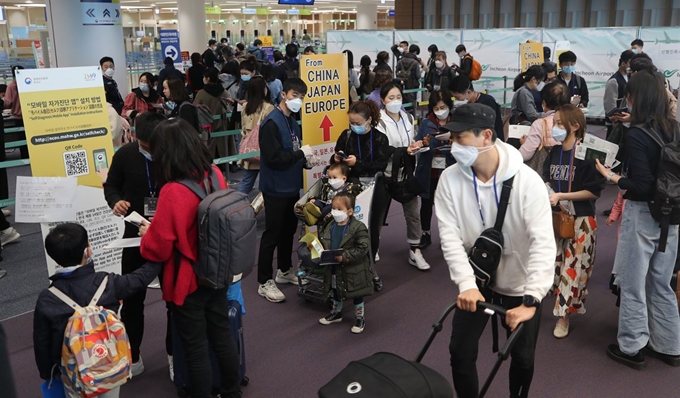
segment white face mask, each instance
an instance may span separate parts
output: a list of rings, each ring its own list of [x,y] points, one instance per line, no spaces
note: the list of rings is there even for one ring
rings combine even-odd
[[[397,113],[401,110],[402,106],[402,101],[400,100],[395,100],[391,102],[390,102],[385,105],[385,107],[388,112],[396,114]]]
[[[108,68],[104,73],[107,77],[113,77],[115,72],[116,71],[112,68]]]
[[[339,189],[340,188],[344,185],[344,181],[341,179],[329,179],[328,181],[330,186],[335,190]]]
[[[447,118],[450,112],[450,111],[447,107],[447,109],[436,111],[434,113],[439,120],[443,120]]]
[[[485,147],[478,148],[473,146],[467,146],[461,145],[455,142],[451,146],[451,154],[456,160],[459,165],[467,167],[471,167],[477,159],[479,154],[490,150],[494,147],[493,145]]]
[[[300,111],[303,102],[302,99],[296,98],[294,99],[286,99],[286,105],[289,110],[294,113],[296,113]]]
[[[537,91],[541,91],[545,86],[545,82],[541,82],[539,83],[538,83],[537,87]]]
[[[398,51],[401,53],[404,53],[404,48],[400,47],[398,47]]]
[[[434,62],[436,63],[435,64],[436,68],[440,69],[444,66],[444,62],[438,60]]]
[[[348,216],[345,211],[337,210],[333,209],[332,211],[331,209],[331,214],[336,222],[339,223],[344,222],[348,217]]]

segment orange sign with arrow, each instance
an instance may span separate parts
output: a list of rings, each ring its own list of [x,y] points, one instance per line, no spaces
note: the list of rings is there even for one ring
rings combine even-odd
[[[303,143],[313,147],[315,155],[321,158],[322,164],[306,173],[306,186],[310,185],[320,177],[324,167],[328,165],[337,140],[342,132],[350,127],[347,113],[349,108],[349,75],[347,61],[344,53],[338,54],[324,54],[303,56],[300,62],[300,76],[307,85],[308,90],[301,110]]]

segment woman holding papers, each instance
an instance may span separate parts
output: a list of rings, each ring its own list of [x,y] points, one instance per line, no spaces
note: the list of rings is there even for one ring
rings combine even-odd
[[[555,264],[555,282],[553,287],[556,297],[553,314],[559,318],[552,334],[557,338],[565,338],[569,332],[569,316],[576,313],[581,314],[586,312],[584,305],[587,293],[587,287],[595,261],[597,223],[595,215],[595,202],[605,185],[605,180],[595,168],[594,161],[575,159],[576,144],[583,139],[586,127],[586,121],[582,112],[571,104],[558,107],[553,117],[552,139],[563,142],[561,146],[554,146],[544,164],[543,177],[551,191],[549,198],[552,206],[570,214],[574,218],[572,238],[557,238],[557,254]]]

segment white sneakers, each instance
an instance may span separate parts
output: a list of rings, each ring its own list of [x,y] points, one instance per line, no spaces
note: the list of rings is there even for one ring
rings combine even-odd
[[[17,230],[11,227],[7,229],[2,231],[0,231],[0,244],[3,246],[16,240],[20,238],[20,235]]]
[[[142,358],[140,355],[139,360],[139,361],[135,363],[133,362],[131,366],[131,371],[132,377],[136,377],[142,374],[145,370],[145,369]]]
[[[430,266],[424,258],[420,249],[418,248],[414,251],[409,249],[409,264],[414,266],[420,270],[429,270]]]
[[[285,300],[285,296],[278,288],[274,280],[270,279],[264,284],[259,286],[258,290],[258,294],[266,299],[271,302],[276,303],[281,302]],[[277,274],[277,281],[279,279]]]
[[[299,285],[298,278],[292,268],[285,272],[280,271],[282,270],[278,270],[275,279],[276,283],[284,284],[289,283],[295,285]],[[303,278],[303,285],[306,285],[310,282]]]

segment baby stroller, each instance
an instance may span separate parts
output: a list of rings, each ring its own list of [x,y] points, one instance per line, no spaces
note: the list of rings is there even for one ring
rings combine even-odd
[[[335,377],[318,391],[319,398],[390,398],[394,397],[415,398],[453,398],[453,392],[450,384],[445,377],[420,363],[437,334],[442,330],[444,321],[447,317],[456,307],[454,303],[449,305],[434,325],[425,344],[420,351],[415,361],[409,361],[391,353],[382,352],[361,360],[352,362]],[[478,397],[483,398],[501,365],[509,356],[514,345],[523,329],[524,325],[520,324],[511,334],[503,347],[498,353],[498,358]],[[498,315],[505,316],[506,312],[504,308],[484,302],[477,302],[478,311],[482,311],[492,316]]]
[[[330,303],[331,298],[324,291],[323,277],[325,272],[323,266],[333,264],[322,264],[311,259],[311,253],[304,242],[297,250],[298,256],[298,295],[306,301],[322,303]],[[372,203],[374,190],[377,183],[382,183],[383,173],[378,173],[372,178],[360,178],[361,192],[356,198],[354,213],[356,219],[364,223],[370,232],[370,211]],[[311,229],[320,226],[323,220],[317,220],[317,224],[311,224],[309,218],[304,209],[311,198],[319,197],[323,183],[327,180],[326,167],[321,178],[312,186],[295,205],[295,214],[303,223]],[[375,267],[374,254],[370,253],[371,265],[374,277],[378,277]],[[307,285],[303,284],[303,280],[308,281]]]

